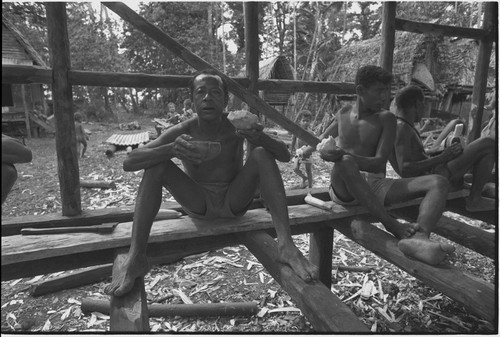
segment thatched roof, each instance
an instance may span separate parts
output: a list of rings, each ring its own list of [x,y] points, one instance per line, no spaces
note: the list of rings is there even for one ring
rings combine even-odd
[[[408,84],[412,81],[412,76],[418,64],[426,66],[431,74],[437,87],[442,88],[449,84],[474,84],[474,67],[477,57],[477,44],[472,40],[465,40],[458,42],[451,42],[448,38],[398,31],[396,35],[393,63],[393,73],[396,79]],[[381,37],[374,37],[337,50],[334,57],[327,67],[327,81],[354,82],[356,72],[362,65],[377,65],[379,61],[380,50],[382,43]],[[492,58],[494,63],[494,55]]]
[[[47,65],[42,58],[36,51],[26,38],[23,35],[13,24],[13,23],[2,14],[2,58],[8,59],[13,58],[23,58],[23,55],[19,55],[16,50],[20,46],[24,51],[28,57],[32,60],[34,65],[38,65],[40,66],[47,67]],[[13,35],[9,36],[9,33]],[[17,42],[20,45],[16,45]],[[14,40],[11,38],[14,37]]]
[[[294,79],[292,66],[285,56],[276,56],[263,60],[259,62],[259,79],[281,79],[292,80]],[[265,91],[263,93],[263,99],[271,105],[286,105],[290,96],[290,93],[286,91],[271,91],[273,92]],[[246,76],[246,67],[243,67],[238,76]]]

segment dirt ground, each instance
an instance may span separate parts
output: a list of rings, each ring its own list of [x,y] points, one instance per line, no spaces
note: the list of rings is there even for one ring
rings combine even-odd
[[[207,317],[166,317],[150,319],[151,330],[156,332],[293,333],[315,332],[295,304],[244,246],[233,246],[185,258],[171,264],[155,266],[145,278],[146,287],[150,303],[178,303],[257,302],[259,313],[251,316]],[[364,266],[370,268],[369,272],[348,272],[334,267],[332,291],[356,314],[372,332],[383,333],[494,333],[496,327],[466,311],[463,306],[429,287],[336,232],[334,240],[334,266]],[[1,329],[2,333],[15,332],[104,332],[109,330],[109,316],[98,312],[82,313],[80,305],[85,298],[109,299],[103,291],[110,278],[89,285],[34,297],[29,292],[36,283],[64,274],[63,272],[2,282]],[[105,140],[114,133],[131,133],[154,130],[151,117],[137,118],[142,129],[138,131],[121,131],[116,124],[85,123],[84,127],[91,132],[87,156],[79,162],[81,179],[114,181],[117,187],[113,189],[81,189],[82,209],[88,209],[133,205],[142,173],[124,172],[121,166],[127,152],[119,152],[109,159],[103,154],[106,148]],[[26,140],[34,154],[32,163],[18,166],[19,179],[2,208],[2,217],[25,215],[39,215],[61,211],[54,137]],[[457,250],[449,259],[450,264],[493,284],[496,280],[496,262],[456,244]],[[314,166],[315,187],[327,186],[329,165],[316,158]],[[293,172],[291,163],[279,163],[286,189],[299,184],[299,179]],[[379,292],[364,300],[358,295],[362,285],[371,279]],[[293,237],[297,245],[307,257],[308,234]],[[447,215],[475,226],[485,226],[480,222],[451,213]],[[133,121],[136,116],[129,116],[119,122]],[[169,194],[164,192],[164,200],[172,200]],[[447,240],[434,235],[435,240]]]

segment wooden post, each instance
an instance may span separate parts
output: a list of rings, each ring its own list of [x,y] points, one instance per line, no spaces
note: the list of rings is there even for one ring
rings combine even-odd
[[[30,139],[31,137],[31,132],[29,116],[29,112],[26,99],[26,95],[25,84],[22,84],[21,86],[21,90],[23,105],[24,110],[25,114],[25,121],[27,134],[27,138]]]
[[[53,97],[53,105],[55,117],[56,131],[56,147],[58,162],[58,172],[60,187],[62,207],[62,215],[71,216],[81,214],[81,202],[79,180],[79,171],[73,111],[72,92],[72,88],[68,78],[68,74],[70,67],[70,58],[66,11],[64,2],[46,2],[48,39],[53,71],[53,81],[52,85]]]
[[[244,2],[243,6],[244,12],[245,36],[246,60],[246,77],[249,77],[250,82],[248,90],[254,94],[258,95],[257,83],[259,78],[259,65],[260,53],[258,31],[258,2]],[[252,143],[247,142],[248,149],[246,155],[248,159],[250,153],[255,147]],[[251,106],[250,111],[254,113],[260,117],[260,112]]]
[[[392,1],[388,1],[383,3],[382,31],[382,44],[380,52],[379,65],[384,69],[392,73],[393,63],[393,56],[395,44],[395,23],[396,9],[397,3]],[[385,102],[385,108],[389,109],[391,98]]]
[[[137,278],[131,291],[123,296],[119,297],[115,296],[111,296],[110,307],[110,331],[115,332],[149,332],[149,316],[143,276],[138,278]],[[127,252],[123,250],[120,250],[117,255],[113,265],[113,279],[117,276],[117,272],[122,265],[126,258]]]
[[[488,36],[480,40],[479,49],[475,70],[474,83],[472,98],[471,110],[469,116],[467,141],[469,143],[480,137],[482,119],[483,115],[487,82],[489,66],[493,41],[496,36],[493,31],[495,28],[494,21],[498,14],[498,2],[485,2],[485,6],[483,25],[483,29],[491,33]]]
[[[329,289],[331,288],[332,280],[332,257],[333,245],[334,229],[330,227],[325,227],[310,234],[310,238],[309,261],[319,267],[319,280]]]

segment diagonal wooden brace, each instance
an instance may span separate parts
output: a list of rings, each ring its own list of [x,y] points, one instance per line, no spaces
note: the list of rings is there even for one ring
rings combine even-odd
[[[291,132],[311,146],[315,146],[319,143],[319,139],[315,137],[312,133],[308,132],[273,108],[258,96],[247,89],[239,85],[237,82],[230,78],[190,51],[157,27],[150,23],[124,4],[119,2],[103,2],[103,4],[109,8],[123,19],[166,48],[175,55],[179,57],[194,68],[198,70],[208,69],[206,68],[214,69],[218,74],[222,78],[227,82],[229,91],[244,101],[252,108],[262,113],[266,116],[285,129]]]

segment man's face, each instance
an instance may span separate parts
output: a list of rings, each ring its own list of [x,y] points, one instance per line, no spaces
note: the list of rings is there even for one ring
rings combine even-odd
[[[302,127],[305,128],[309,127],[309,126],[311,122],[311,120],[310,116],[304,116],[303,118],[302,116],[301,123],[300,121]]]
[[[217,76],[211,75],[200,75],[194,80],[193,91],[193,97],[194,111],[198,114],[199,118],[211,120],[219,118],[222,114],[225,105],[224,96],[224,91],[222,87],[221,79]]]
[[[379,82],[366,87],[359,84],[358,95],[367,109],[373,111],[378,111],[384,108],[385,104],[390,98],[390,85],[386,85]]]

